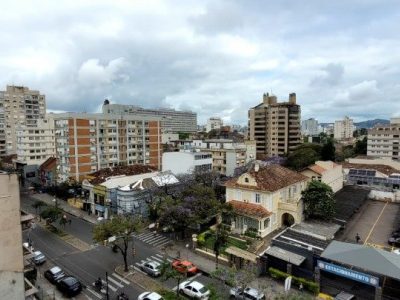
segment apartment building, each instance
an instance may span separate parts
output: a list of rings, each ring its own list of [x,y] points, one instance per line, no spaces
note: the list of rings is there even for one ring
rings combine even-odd
[[[170,171],[175,175],[186,174],[190,174],[194,172],[206,172],[212,170],[212,155],[208,153],[201,152],[185,151],[179,152],[167,152],[163,153],[163,163],[162,170],[163,172]]]
[[[161,167],[161,157],[162,153],[161,142],[161,125],[159,119],[147,117],[130,115],[71,113],[54,115],[55,123],[56,145],[56,150],[58,162],[58,182],[62,182],[71,178],[80,182],[84,176],[91,173],[104,168],[122,165],[142,164],[156,166],[159,170]]]
[[[0,157],[4,156],[7,154],[6,149],[6,141],[5,124],[5,120],[4,111],[3,107],[1,107],[2,104],[0,103]]]
[[[55,143],[54,120],[51,114],[46,118],[37,120],[37,124],[36,127],[21,127],[16,131],[17,139],[17,161],[20,163],[24,163],[28,165],[40,165],[49,158],[56,156]]]
[[[378,125],[373,128],[368,130],[367,155],[368,157],[377,158],[382,158],[396,160],[400,160],[399,150],[400,144],[400,118],[392,118],[389,125],[384,126]]]
[[[260,158],[283,155],[290,152],[301,143],[301,110],[300,105],[296,104],[296,93],[290,93],[288,102],[282,102],[278,103],[276,95],[263,94],[263,102],[249,110],[248,115],[249,140],[256,140],[257,156]]]
[[[353,137],[353,133],[355,129],[355,127],[353,124],[353,120],[346,116],[343,120],[339,120],[335,121],[334,126],[334,138],[338,140],[352,139]]]
[[[256,160],[256,145],[255,141],[246,141],[243,143],[236,143],[232,140],[226,139],[214,139],[210,140],[193,140],[192,145],[193,148],[205,153],[210,153],[212,157],[212,167],[213,171],[219,172],[221,174],[228,176],[233,176],[234,172],[237,167],[241,167],[245,165],[252,160]]]
[[[217,117],[212,117],[207,120],[206,131],[206,132],[210,132],[212,130],[216,130],[221,129],[222,125],[223,127],[223,122],[221,118]]]
[[[304,120],[302,121],[301,126],[301,130],[303,135],[308,136],[315,136],[319,134],[322,131],[319,125],[317,120],[313,118],[309,118],[311,119]]]
[[[21,86],[7,86],[5,91],[0,91],[0,107],[4,112],[4,123],[6,142],[6,150],[7,154],[13,154],[17,153],[17,131],[22,127],[29,127],[33,128],[37,126],[38,120],[44,118],[46,111],[46,106],[45,95],[40,94],[40,92],[35,90],[30,90],[29,88]]]
[[[160,118],[161,122],[162,132],[176,132],[193,133],[197,132],[197,114],[193,112],[189,111],[179,111],[172,109],[161,108],[159,109],[146,109],[136,106],[132,105],[116,104],[110,104],[108,100],[105,100],[101,110],[105,114],[110,114],[125,115],[125,114],[137,116],[137,117],[144,116],[142,117]]]

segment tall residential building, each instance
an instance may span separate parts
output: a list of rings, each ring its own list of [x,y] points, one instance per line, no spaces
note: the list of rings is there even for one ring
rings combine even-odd
[[[248,113],[249,140],[256,140],[257,154],[258,158],[268,157],[282,155],[290,152],[301,143],[301,130],[300,126],[301,114],[301,110],[300,105],[296,104],[296,93],[290,93],[288,102],[277,103],[277,96],[271,95],[271,97],[268,93],[263,95],[263,102],[260,104],[250,109]]]
[[[384,158],[396,160],[400,160],[400,122],[400,118],[392,118],[389,125],[384,126],[378,125],[373,128],[368,130],[368,135],[367,156],[377,158]]]
[[[350,139],[353,138],[353,133],[355,129],[355,127],[353,124],[353,120],[346,116],[343,120],[339,120],[335,121],[334,128],[334,138],[338,140]]]
[[[17,132],[20,127],[36,127],[38,123],[38,119],[44,118],[46,111],[46,107],[45,96],[38,91],[32,90],[26,87],[20,86],[7,86],[5,91],[0,91],[0,109],[4,109],[4,125],[6,137],[6,148],[7,154],[13,154],[17,153]]]
[[[56,153],[55,148],[55,143],[54,120],[51,114],[44,119],[38,119],[36,127],[22,127],[17,130],[17,161],[21,163],[25,163],[28,165],[40,165],[46,160],[51,157],[55,157]]]
[[[304,120],[302,121],[301,126],[301,130],[303,135],[306,136],[315,136],[319,134],[320,132],[320,128],[317,120],[313,118],[309,118],[311,119]]]
[[[6,141],[5,124],[5,120],[4,109],[1,105],[3,104],[1,102],[0,104],[0,157],[5,155],[7,154],[6,149]]]
[[[223,127],[223,122],[221,118],[217,117],[212,117],[207,120],[206,131],[207,132],[211,132],[209,131],[214,130],[221,129],[222,125]]]
[[[80,181],[86,175],[107,167],[111,167],[119,165],[148,164],[161,169],[161,158],[162,154],[161,137],[161,125],[159,119],[141,116],[129,115],[72,113],[54,114],[55,123],[56,145],[56,150],[58,162],[58,174],[57,182],[62,182],[71,178]]]
[[[197,114],[193,112],[189,111],[179,111],[172,109],[161,108],[159,109],[146,109],[136,106],[132,105],[116,104],[110,104],[108,100],[105,100],[101,110],[105,114],[112,114],[123,115],[127,114],[132,115],[139,117],[141,116],[157,118],[161,118],[161,126],[163,132],[176,132],[193,133],[197,132]]]

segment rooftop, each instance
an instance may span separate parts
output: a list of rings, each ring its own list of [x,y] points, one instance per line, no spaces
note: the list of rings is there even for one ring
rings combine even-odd
[[[272,214],[270,212],[262,206],[258,204],[244,202],[235,200],[232,200],[227,203],[231,204],[235,212],[242,215],[253,217],[261,218],[265,218]]]
[[[367,169],[371,170],[372,169],[377,171],[386,175],[390,175],[394,173],[399,173],[400,171],[390,166],[381,164],[360,164],[344,162],[342,164],[343,168],[350,169]]]
[[[241,184],[238,182],[238,178],[234,178],[226,182],[225,185],[229,187],[247,188],[267,191],[272,192],[277,191],[283,188],[299,182],[308,180],[309,178],[299,173],[278,165],[259,166],[258,172],[256,170],[257,164],[256,167],[246,173],[255,179],[257,186],[247,185]]]

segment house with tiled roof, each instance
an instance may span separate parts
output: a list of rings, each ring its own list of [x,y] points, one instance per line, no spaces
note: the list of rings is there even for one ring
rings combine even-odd
[[[343,173],[342,166],[331,161],[316,161],[315,164],[311,165],[304,169],[301,173],[306,176],[312,180],[317,180],[324,183],[328,185],[332,188],[333,192],[335,193],[343,188],[344,177]]]
[[[57,170],[57,159],[54,157],[50,157],[42,163],[39,167],[38,174],[39,172],[39,180],[42,186],[47,186],[45,187],[57,185],[56,184]]]
[[[252,169],[236,178],[230,179],[225,183],[226,189],[226,201],[232,205],[235,215],[231,222],[231,227],[232,231],[243,235],[247,230],[256,231],[259,236],[264,237],[282,226],[289,226],[295,223],[300,223],[303,219],[303,204],[301,198],[301,193],[307,186],[309,178],[297,172],[290,170],[279,165],[274,165],[260,166],[257,162]]]

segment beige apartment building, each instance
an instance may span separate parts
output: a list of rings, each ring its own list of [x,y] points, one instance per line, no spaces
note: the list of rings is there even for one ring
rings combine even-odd
[[[373,128],[368,130],[368,135],[367,156],[374,158],[382,158],[396,160],[400,160],[399,150],[400,144],[400,118],[392,118],[389,125],[383,126],[378,125]]]
[[[6,149],[6,139],[5,126],[5,122],[4,109],[1,105],[3,105],[0,103],[0,157],[5,155],[7,154]]]
[[[296,104],[296,93],[290,93],[288,102],[282,102],[278,103],[276,95],[263,94],[263,102],[249,110],[248,115],[249,140],[255,140],[257,148],[257,157],[259,158],[283,155],[290,152],[301,143],[301,110],[300,105]]]
[[[36,128],[30,127],[22,127],[17,130],[17,161],[20,163],[24,163],[28,165],[41,165],[47,158],[56,156],[55,145],[54,118],[50,114],[45,119],[38,119]]]
[[[67,113],[63,114],[54,114],[55,124],[56,146],[56,152],[58,168],[57,182],[62,182],[72,179],[80,182],[86,175],[107,167],[112,167],[120,165],[147,164],[155,167],[161,169],[162,146],[161,145],[161,125],[159,119],[147,117],[141,117],[130,115],[100,114],[72,113]]]
[[[336,120],[334,124],[334,138],[338,140],[342,140],[351,139],[353,138],[353,133],[355,129],[353,122],[354,121],[347,116],[342,120]]]
[[[40,92],[35,90],[30,90],[29,88],[21,86],[7,86],[5,91],[0,91],[0,110],[3,110],[4,114],[3,125],[5,132],[5,136],[6,154],[17,154],[17,131],[21,128],[33,128],[37,126],[38,120],[44,118],[46,111],[46,106],[45,95],[40,94]],[[1,135],[0,137],[0,145],[1,143]],[[1,117],[0,122],[2,122]]]

